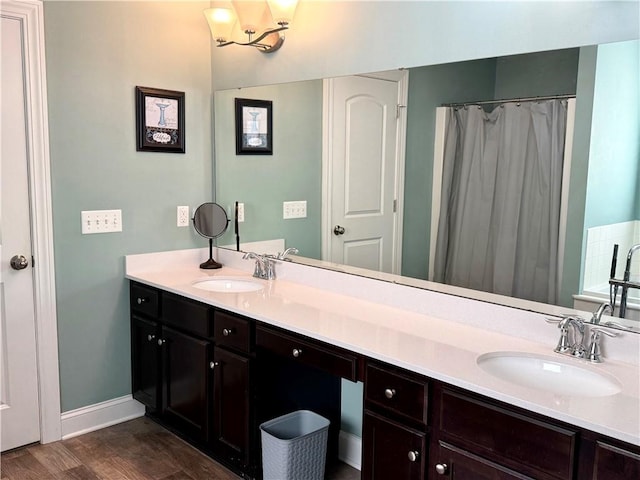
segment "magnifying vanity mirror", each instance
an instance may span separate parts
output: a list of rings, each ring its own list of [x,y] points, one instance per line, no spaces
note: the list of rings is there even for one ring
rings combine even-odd
[[[227,229],[229,222],[226,212],[218,203],[208,202],[200,205],[196,210],[194,214],[193,221],[194,227],[198,234],[209,239],[209,259],[201,264],[199,268],[206,269],[220,269],[222,265],[213,259],[213,240],[223,235]]]
[[[327,86],[333,79],[320,79],[215,92],[216,201],[231,210],[235,201],[244,202],[243,238],[249,242],[283,239],[286,247],[295,246],[301,253],[293,261],[363,275],[369,270],[372,277],[503,304],[555,316],[573,309],[592,313],[607,297],[612,244],[619,243],[621,253],[640,241],[640,167],[638,118],[638,40],[619,43],[408,68],[407,101],[397,106],[397,116],[406,118],[405,162],[398,181],[384,187],[393,194],[386,209],[402,212],[393,232],[401,232],[396,245],[401,254],[396,265],[388,268],[371,268],[345,257],[338,259],[326,256],[328,242],[347,238],[350,228],[341,221],[331,222],[327,205],[335,196],[323,186],[327,175],[326,152],[337,143],[326,114]],[[486,296],[478,291],[434,283],[430,273],[430,254],[434,224],[434,148],[439,140],[435,111],[444,104],[565,94],[576,97],[571,171],[564,180],[568,204],[557,301],[552,304],[525,301],[501,295]],[[273,156],[236,156],[234,148],[234,124],[233,99],[239,97],[273,101]],[[348,170],[348,175],[362,179],[360,201],[378,180],[373,168]],[[283,219],[283,202],[305,202],[305,217]],[[574,297],[602,285],[601,295],[594,294],[592,303],[578,307]],[[334,234],[336,225],[347,229],[345,235]],[[631,270],[640,273],[640,261],[635,261]],[[615,179],[615,184],[603,185],[602,178]],[[359,74],[356,78],[372,78],[378,74]],[[232,237],[224,237],[221,243],[234,244]],[[377,138],[369,137],[373,146]],[[635,311],[640,317],[640,305]]]

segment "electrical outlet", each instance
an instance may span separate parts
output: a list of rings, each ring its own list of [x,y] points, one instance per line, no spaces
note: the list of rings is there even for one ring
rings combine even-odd
[[[185,227],[189,226],[189,206],[178,206],[177,209],[177,226],[180,227]]]
[[[81,216],[82,234],[93,234],[99,233],[122,232],[122,215],[121,210],[107,210],[81,211]]]
[[[287,201],[283,203],[283,219],[307,218],[307,201]]]
[[[238,222],[244,222],[244,203],[240,203],[239,201],[238,205],[238,209],[237,213],[238,217]]]

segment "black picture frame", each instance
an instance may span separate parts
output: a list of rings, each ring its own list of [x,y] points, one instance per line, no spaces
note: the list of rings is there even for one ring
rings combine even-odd
[[[236,141],[236,155],[273,155],[273,133],[272,110],[272,101],[239,98],[235,98],[235,119]]]
[[[137,151],[144,151],[174,153],[185,153],[185,92],[136,86],[135,90],[136,102],[136,127]]]

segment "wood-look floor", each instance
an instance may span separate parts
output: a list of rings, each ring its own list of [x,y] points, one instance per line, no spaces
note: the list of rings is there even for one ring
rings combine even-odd
[[[240,478],[146,417],[137,419],[66,440],[43,445],[36,444],[11,451],[0,455],[0,480],[57,480],[64,479],[93,480],[97,479],[114,480],[235,480]],[[355,480],[360,478],[360,472],[343,463],[326,473],[326,480]]]

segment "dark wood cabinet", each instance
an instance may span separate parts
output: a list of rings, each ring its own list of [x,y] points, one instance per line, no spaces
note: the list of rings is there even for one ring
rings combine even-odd
[[[447,478],[453,480],[524,480],[522,479],[534,480],[533,477],[526,476],[505,467],[489,460],[481,456],[475,455],[465,450],[443,442],[439,442],[437,450],[433,456],[438,461],[431,466],[428,476],[434,479]]]
[[[412,428],[371,412],[365,410],[363,424],[362,479],[369,479],[384,480],[391,479],[420,480],[424,479],[426,455],[426,435],[423,431]]]
[[[212,343],[177,331],[166,326],[162,328],[161,340],[163,374],[163,414],[166,419],[188,435],[198,441],[205,442],[209,439],[209,414],[211,402],[210,374],[213,348]]]
[[[145,319],[138,315],[132,315],[131,323],[132,367],[132,396],[150,409],[155,411],[160,409],[161,405],[159,352],[158,343],[160,328],[157,322]]]
[[[250,411],[250,400],[251,396],[250,383],[250,358],[233,352],[221,347],[216,347],[214,354],[214,391],[213,428],[216,445],[233,462],[243,466],[249,466],[249,448],[251,432]]]
[[[596,441],[595,454],[592,480],[628,480],[640,478],[640,448],[635,448],[634,451],[607,443],[603,441]]]
[[[363,436],[362,469],[362,478],[368,480],[384,480],[390,478],[413,480],[421,480],[425,478],[425,468],[427,461],[428,382],[426,378],[380,363],[368,361],[365,368]]]
[[[330,419],[328,461],[337,457],[340,422],[341,378],[364,381],[364,406],[361,479],[366,480],[437,480],[444,478],[459,480],[502,480],[525,479],[548,480],[627,480],[640,478],[640,448],[458,388],[353,352],[167,292],[133,282],[130,287],[132,375],[132,396],[146,406],[148,414],[205,452],[247,478],[260,478],[260,423],[299,409],[310,409]]]

